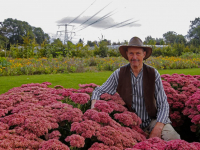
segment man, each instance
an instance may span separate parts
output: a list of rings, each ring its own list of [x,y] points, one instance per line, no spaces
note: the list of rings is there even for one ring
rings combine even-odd
[[[143,60],[146,60],[150,56],[152,52],[152,48],[143,46],[141,39],[137,37],[133,37],[129,42],[128,46],[120,46],[119,49],[122,56],[129,61],[129,64],[121,67],[115,71],[113,73],[108,79],[102,86],[96,88],[93,92],[91,99],[91,107],[93,110],[95,102],[100,99],[101,94],[106,93],[113,94],[117,91],[126,104],[127,108],[131,111],[136,113],[140,117],[142,121],[141,128],[146,131],[150,132],[149,138],[154,137],[159,137],[167,141],[175,139],[180,139],[180,135],[174,130],[170,123],[169,116],[169,105],[167,101],[167,97],[164,91],[160,75],[156,69],[143,63]]]

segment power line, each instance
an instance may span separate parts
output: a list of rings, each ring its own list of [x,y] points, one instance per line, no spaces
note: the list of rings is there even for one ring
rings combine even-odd
[[[85,10],[74,19],[68,24],[68,25],[73,22],[77,19],[87,10],[95,3],[96,0],[87,8],[86,9],[86,10]]]
[[[131,24],[136,22],[140,20],[136,20],[136,21],[131,22],[118,27],[116,28],[118,28]]]
[[[115,13],[114,11],[118,9],[116,9],[112,11],[108,13],[102,17],[90,24],[85,27],[82,28],[75,32],[78,32],[92,25],[105,19],[119,12],[120,11],[116,11]],[[121,8],[120,12],[122,10]],[[113,11],[114,12],[114,13],[112,13]],[[126,8],[125,6],[124,8]]]
[[[132,17],[131,19],[129,19],[119,23],[106,28],[104,30],[117,26],[124,23],[129,21],[133,19]]]
[[[114,12],[116,9],[112,11],[108,13],[102,17],[98,19],[90,24],[84,27],[77,31],[76,32],[80,31],[92,25],[105,19],[115,14],[116,13],[118,12],[116,12],[112,14],[112,12]]]
[[[81,26],[91,19],[103,10],[109,5],[113,2],[110,2],[109,4],[104,7],[92,16],[80,25],[79,28]]]

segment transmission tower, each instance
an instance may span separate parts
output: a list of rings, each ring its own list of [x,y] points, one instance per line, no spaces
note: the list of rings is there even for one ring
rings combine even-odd
[[[63,31],[64,33],[64,44],[68,44],[67,43],[69,39],[70,38],[70,39],[72,38],[67,35],[69,34],[67,33],[70,33],[71,33],[71,35],[72,37],[72,33],[75,33],[75,32],[70,31],[68,32],[68,29],[68,28],[66,27],[71,26],[73,27],[74,25],[65,24],[61,24],[57,26],[61,27],[59,26],[64,26],[65,28],[65,30],[59,31],[57,31],[58,34],[59,32],[61,36]]]

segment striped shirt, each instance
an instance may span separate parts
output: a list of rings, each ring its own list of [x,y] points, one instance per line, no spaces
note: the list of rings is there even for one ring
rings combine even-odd
[[[133,73],[131,68],[130,70],[131,74],[131,78],[133,93],[133,103],[132,107],[135,111],[136,114],[140,117],[142,121],[141,128],[143,128],[143,129],[149,125],[151,121],[151,118],[149,117],[145,107],[145,104],[143,94],[143,69],[140,72],[136,78],[134,74]],[[171,123],[169,117],[169,105],[167,101],[167,97],[164,91],[160,75],[156,69],[155,70],[155,95],[157,107],[157,122],[160,122],[165,124],[170,123]],[[107,93],[112,95],[116,93],[116,88],[117,90],[119,76],[120,68],[116,70],[115,70],[103,85],[99,87],[96,87],[92,94],[91,100],[96,99],[94,100],[99,100],[102,93]]]

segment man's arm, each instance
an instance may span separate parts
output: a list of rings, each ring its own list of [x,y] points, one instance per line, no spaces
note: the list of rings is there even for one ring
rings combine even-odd
[[[107,93],[112,95],[116,93],[116,91],[118,84],[119,73],[120,69],[116,69],[118,70],[115,70],[103,85],[99,87],[96,87],[92,94],[91,99],[91,109],[95,108],[94,107],[95,102],[96,104],[96,100],[99,100],[101,95],[104,93]]]
[[[157,122],[155,126],[151,132],[149,136],[149,138],[157,137],[161,138],[161,136],[162,130],[165,124],[160,122]]]
[[[157,104],[157,122],[154,128],[151,132],[149,138],[154,137],[158,137],[162,138],[161,137],[162,130],[163,128],[166,123],[170,123],[169,120],[169,105],[167,101],[167,97],[164,91],[164,90],[161,79],[160,74],[156,71],[158,70],[155,70],[156,72],[155,90],[155,96]]]

